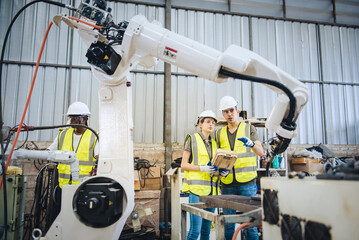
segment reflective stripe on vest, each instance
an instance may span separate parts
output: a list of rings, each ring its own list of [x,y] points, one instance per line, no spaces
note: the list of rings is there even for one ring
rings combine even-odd
[[[96,163],[96,159],[94,157],[94,152],[93,154],[94,148],[97,140],[96,136],[89,130],[87,128],[82,135],[79,142],[77,149],[75,151],[77,155],[77,158],[79,161],[80,178],[82,178],[89,175]],[[59,133],[58,142],[58,149],[66,151],[74,151],[73,146],[73,140],[74,128],[68,128]],[[70,165],[62,163],[58,165],[59,179],[59,185],[61,188],[63,184],[79,184],[79,182],[71,182],[71,176]]]
[[[234,149],[237,153],[237,159],[234,165],[235,177],[237,182],[247,182],[257,177],[257,171],[256,173],[257,167],[256,156],[252,149],[248,147],[244,147],[242,142],[236,139],[241,137],[245,137],[250,138],[250,124],[242,123],[239,124],[237,132],[235,139]],[[221,149],[231,150],[230,144],[228,138],[227,129],[227,125],[221,129],[217,130],[216,135],[216,139]],[[229,184],[233,182],[233,168],[226,177],[221,178],[221,181],[225,184]]]
[[[182,192],[191,192],[199,196],[208,196],[212,191],[212,195],[218,195],[219,190],[215,188],[217,178],[211,178],[209,174],[205,172],[195,171],[184,171],[184,180],[182,184]],[[185,142],[187,142],[188,138],[191,138],[192,160],[191,164],[200,166],[202,165],[206,165],[210,159],[204,142],[200,134],[196,133],[195,134],[187,136]],[[217,145],[214,139],[212,139],[212,154],[213,156],[217,149]]]

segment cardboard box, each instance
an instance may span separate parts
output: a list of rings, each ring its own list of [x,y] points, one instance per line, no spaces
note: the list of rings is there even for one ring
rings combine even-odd
[[[161,178],[147,178],[145,179],[141,179],[140,182],[140,187],[141,191],[154,190],[161,190],[162,183]]]
[[[140,183],[139,176],[139,172],[140,171],[136,170],[134,172],[134,189],[135,191],[139,191],[140,189]]]
[[[160,231],[159,232],[160,200],[160,195],[161,191],[155,190],[157,191],[140,191],[135,193],[135,205],[134,210],[140,210],[148,208],[151,208],[154,212],[152,215],[148,215],[140,218],[140,221],[141,225],[155,228],[157,237],[159,237]],[[128,218],[124,227],[124,229],[128,229],[133,227],[132,224],[131,214]]]
[[[293,158],[291,162],[292,164],[292,170],[295,171],[305,171],[312,174],[315,173],[324,173],[324,164],[321,164],[319,159],[305,158]]]

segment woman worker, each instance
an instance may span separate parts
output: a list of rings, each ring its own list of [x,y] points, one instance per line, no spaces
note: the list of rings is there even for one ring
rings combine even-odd
[[[199,196],[218,195],[220,189],[216,187],[217,177],[211,177],[212,174],[218,171],[217,167],[210,165],[212,157],[213,157],[217,149],[217,145],[215,139],[210,135],[214,130],[217,120],[214,112],[210,110],[206,110],[200,114],[197,121],[197,125],[199,125],[201,131],[187,136],[185,141],[185,145],[181,165],[182,170],[184,170],[184,179],[182,187],[182,192],[189,192],[189,203],[199,203]],[[191,213],[190,215],[190,227],[187,239],[190,240],[196,240],[200,234],[200,240],[209,240],[211,222]],[[215,208],[204,209],[211,212],[214,212]],[[221,169],[220,173],[227,171]]]

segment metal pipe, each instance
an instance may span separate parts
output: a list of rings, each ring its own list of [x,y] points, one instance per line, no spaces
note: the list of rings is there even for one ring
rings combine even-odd
[[[172,110],[171,109],[171,65],[167,63],[164,63],[164,72],[165,76],[164,91],[164,127],[163,125],[164,131],[165,155],[164,157],[165,161],[165,169],[166,173],[171,167],[172,157],[172,135],[171,114]],[[164,200],[165,204],[164,214],[165,228],[165,233],[168,234],[169,230],[169,224],[168,226],[169,219],[169,215],[171,214],[169,205],[169,199],[171,188],[165,188],[165,196]],[[165,0],[165,28],[171,31],[171,9],[172,5],[171,0]]]

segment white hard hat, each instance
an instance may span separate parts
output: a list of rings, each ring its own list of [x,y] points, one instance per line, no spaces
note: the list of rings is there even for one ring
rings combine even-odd
[[[198,116],[197,125],[202,118],[206,118],[209,117],[214,119],[216,123],[217,121],[216,116],[214,112],[210,110],[206,110],[204,111]]]
[[[91,114],[87,105],[81,102],[75,102],[71,104],[68,109],[67,116],[75,115],[79,115],[90,116]]]
[[[229,108],[236,107],[238,103],[237,102],[233,97],[229,96],[225,96],[220,100],[219,109],[221,111],[222,111]]]

